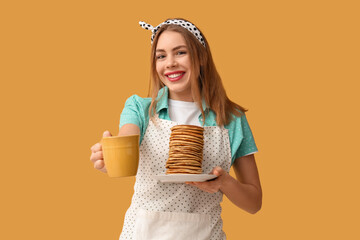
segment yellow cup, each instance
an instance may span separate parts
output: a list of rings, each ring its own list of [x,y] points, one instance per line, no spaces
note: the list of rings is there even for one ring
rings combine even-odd
[[[118,177],[135,176],[137,172],[139,159],[139,135],[129,135],[127,136],[120,136],[104,137],[102,140],[102,147],[104,160],[107,171],[109,177]]]

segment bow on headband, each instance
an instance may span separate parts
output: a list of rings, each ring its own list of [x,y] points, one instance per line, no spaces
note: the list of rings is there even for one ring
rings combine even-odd
[[[139,21],[139,25],[143,28],[147,30],[151,30],[152,31],[151,44],[152,44],[157,31],[162,25],[167,24],[172,24],[180,26],[186,29],[193,34],[204,47],[206,47],[206,45],[202,35],[199,30],[195,27],[195,25],[187,21],[183,20],[175,19],[171,19],[159,24],[158,26],[154,27],[151,25],[145,22],[141,21]]]

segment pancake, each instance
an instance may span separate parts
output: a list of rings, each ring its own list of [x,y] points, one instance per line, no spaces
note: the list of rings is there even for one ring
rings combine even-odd
[[[176,132],[172,132],[171,136],[180,136],[185,135],[190,138],[203,139],[203,136],[201,132],[197,132],[183,131],[178,131]]]
[[[182,135],[181,137],[175,136],[177,137],[170,137],[170,141],[174,142],[175,141],[184,141],[196,143],[202,145],[203,145],[204,141],[205,140],[192,138],[185,137]]]
[[[203,149],[204,141],[204,135],[203,137],[204,128],[198,126],[190,125],[177,125],[171,128],[171,132],[169,144],[169,157],[166,163],[166,174],[201,174],[202,172]]]
[[[202,172],[201,168],[200,170],[182,169],[167,169],[166,174],[201,174]]]
[[[192,130],[196,131],[203,132],[204,128],[199,126],[191,125],[176,125],[171,128],[172,131],[181,130],[179,131],[184,130]]]
[[[189,160],[188,161],[184,162],[186,161],[180,161],[182,162],[176,161],[168,161],[166,165],[166,167],[173,166],[200,166],[201,168],[201,162]]]
[[[181,165],[175,165],[171,166],[167,166],[167,171],[169,170],[173,172],[178,170],[180,171],[185,170],[187,170],[191,171],[190,170],[197,173],[198,172],[202,173],[201,172],[203,171],[197,166]]]
[[[187,155],[193,155],[191,156],[200,157],[201,159],[202,153],[200,152],[185,150],[181,151],[177,150],[170,150],[169,153],[169,155],[174,156],[181,156],[185,155],[186,157],[190,157]],[[183,155],[180,155],[181,154]]]
[[[201,145],[190,144],[186,145],[186,143],[185,143],[174,142],[169,144],[169,152],[171,147],[172,150],[173,148],[180,149],[180,152],[183,147],[184,147],[184,149],[186,148],[188,150],[198,152],[202,152],[203,150]]]

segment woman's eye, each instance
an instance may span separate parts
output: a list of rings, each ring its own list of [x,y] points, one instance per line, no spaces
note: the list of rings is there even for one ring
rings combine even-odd
[[[182,55],[187,53],[184,51],[180,51],[179,50],[178,55]]]
[[[165,57],[164,55],[159,55],[155,57],[157,58],[155,59],[161,59]]]

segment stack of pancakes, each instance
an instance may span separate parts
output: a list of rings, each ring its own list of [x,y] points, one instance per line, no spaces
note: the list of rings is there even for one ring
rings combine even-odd
[[[203,136],[204,128],[198,126],[190,125],[177,125],[171,128],[171,133],[169,147],[169,157],[166,163],[166,174],[202,174],[202,166],[204,138]]]

